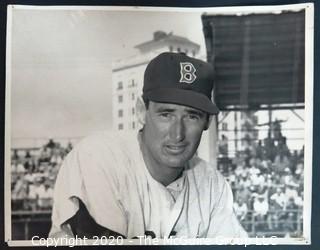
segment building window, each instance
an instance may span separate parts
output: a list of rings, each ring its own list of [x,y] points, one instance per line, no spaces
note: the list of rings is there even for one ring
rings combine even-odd
[[[131,99],[134,100],[135,100],[135,94],[133,92],[131,95]]]
[[[134,116],[135,112],[135,108],[132,108],[132,113]]]
[[[123,124],[121,123],[119,124],[118,125],[118,130],[123,130]]]
[[[177,49],[177,53],[178,51],[180,54],[181,50],[179,46]]]
[[[123,117],[123,110],[121,109],[119,110],[118,111],[118,117]]]
[[[120,95],[118,97],[118,102],[121,103],[123,102],[123,97],[124,96]]]
[[[227,131],[228,129],[228,123],[224,122],[222,124],[222,129],[223,131]]]
[[[136,86],[135,81],[136,80],[132,79],[129,85],[130,89],[131,87],[135,87]]]
[[[118,88],[116,89],[120,90],[123,89],[123,82],[121,81],[119,82],[118,83]]]
[[[135,122],[132,122],[132,128],[135,129]]]
[[[173,46],[170,46],[169,48],[170,52],[173,52]]]

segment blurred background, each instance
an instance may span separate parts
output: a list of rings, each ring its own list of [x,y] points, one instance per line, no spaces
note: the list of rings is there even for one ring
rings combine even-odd
[[[11,172],[12,240],[30,239],[35,235],[46,238],[50,228],[53,189],[57,173],[64,158],[81,138],[97,130],[109,130],[126,131],[139,129],[135,113],[135,103],[141,92],[144,69],[149,61],[158,54],[165,51],[181,52],[208,61],[214,65],[216,75],[214,95],[221,112],[213,120],[211,128],[204,136],[198,154],[206,160],[213,162],[229,182],[233,191],[235,212],[250,236],[300,237],[303,231],[304,123],[304,66],[304,11],[281,11],[267,13],[205,14],[198,12],[71,10],[26,10],[13,8],[11,83],[11,166],[7,167]]]

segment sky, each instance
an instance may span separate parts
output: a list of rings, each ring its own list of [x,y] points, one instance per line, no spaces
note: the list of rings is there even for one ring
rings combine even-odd
[[[11,125],[12,137],[28,140],[28,138],[72,137],[84,136],[94,131],[107,129],[111,128],[111,117],[112,113],[111,100],[111,64],[113,60],[122,59],[138,53],[134,46],[143,42],[151,40],[154,31],[161,30],[167,32],[172,32],[177,35],[186,37],[202,46],[200,53],[204,53],[204,41],[200,17],[202,13],[195,13],[124,11],[107,11],[89,10],[85,11],[75,10],[31,10],[13,9],[11,41],[12,46],[11,83]]]

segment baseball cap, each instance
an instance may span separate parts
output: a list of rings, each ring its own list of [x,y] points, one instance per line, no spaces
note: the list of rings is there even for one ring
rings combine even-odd
[[[157,102],[170,103],[188,106],[201,110],[210,114],[218,114],[219,110],[212,99],[213,79],[213,68],[209,63],[190,57],[183,53],[164,52],[159,55],[150,61],[145,71],[144,77],[143,98],[152,101]]]

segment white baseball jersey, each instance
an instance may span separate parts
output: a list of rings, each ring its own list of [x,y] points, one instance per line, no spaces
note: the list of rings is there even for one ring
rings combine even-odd
[[[59,172],[55,186],[52,216],[52,227],[50,233],[51,237],[72,232],[65,227],[65,222],[75,214],[79,208],[79,198],[83,202],[93,219],[102,226],[130,238],[145,235],[146,231],[153,232],[157,238],[167,238],[174,231],[177,237],[193,238],[198,237],[211,238],[219,236],[228,237],[246,237],[246,233],[240,225],[233,211],[233,198],[231,190],[224,178],[212,165],[196,157],[189,161],[181,177],[166,187],[155,180],[148,171],[141,153],[137,136],[130,133],[111,133],[103,132],[87,138],[80,142],[66,158]]]

